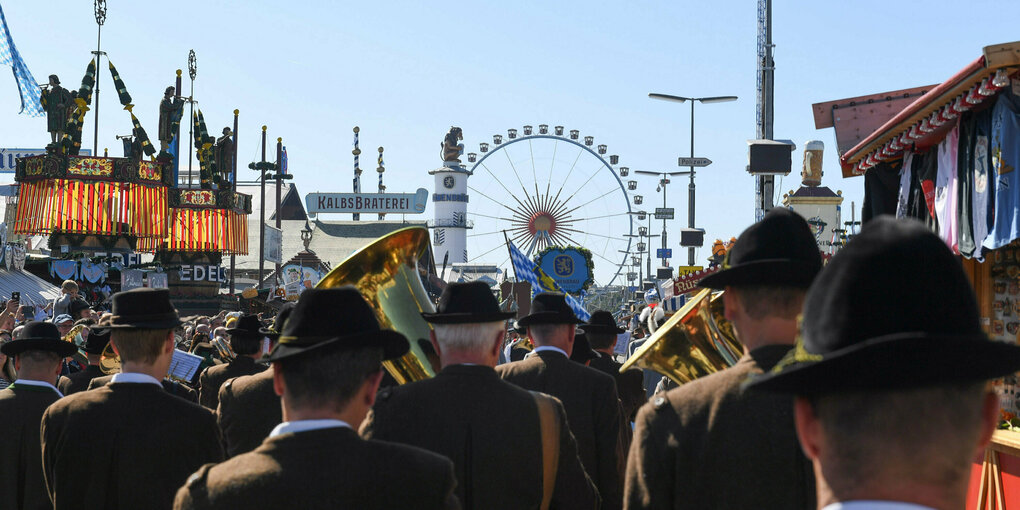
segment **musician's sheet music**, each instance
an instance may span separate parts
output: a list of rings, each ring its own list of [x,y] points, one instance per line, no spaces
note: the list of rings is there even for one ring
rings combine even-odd
[[[176,349],[175,349],[169,369],[169,376],[175,379],[187,381],[191,380],[194,376],[200,365],[203,360],[202,357]]]

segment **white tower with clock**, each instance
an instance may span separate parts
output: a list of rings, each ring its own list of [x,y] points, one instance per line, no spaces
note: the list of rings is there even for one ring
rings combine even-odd
[[[440,272],[445,259],[448,268],[455,263],[465,263],[469,260],[466,245],[467,230],[473,226],[467,219],[466,211],[468,202],[467,179],[472,174],[457,161],[445,161],[443,167],[428,172],[435,177],[434,192],[432,199],[435,217],[428,225],[434,230],[432,242],[436,266]]]

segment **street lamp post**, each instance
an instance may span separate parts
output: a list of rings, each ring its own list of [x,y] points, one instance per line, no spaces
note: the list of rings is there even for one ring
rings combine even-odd
[[[669,176],[685,175],[692,172],[687,171],[667,172],[656,172],[640,170],[634,170],[638,174],[660,176],[659,186],[656,191],[662,191],[663,197],[663,209],[666,209],[666,187],[669,182]],[[667,240],[667,217],[664,213],[662,220],[663,220],[663,228],[661,236],[661,246],[664,250],[668,247]],[[662,267],[669,267],[668,259],[664,257],[662,259]],[[650,221],[649,226],[650,229]]]
[[[638,216],[647,216],[648,222],[648,227],[639,227],[639,232],[637,235],[629,234],[624,237],[639,238],[638,249],[639,256],[643,256],[646,247],[644,242],[640,239],[647,238],[659,237],[659,235],[650,235],[650,230],[651,216],[645,211],[632,211],[627,214]],[[651,258],[650,249],[648,250],[647,269],[647,274],[650,280],[652,275],[651,268]],[[643,287],[644,280],[642,276],[640,276],[640,264],[639,267],[639,286]]]
[[[687,101],[691,101],[691,134],[690,157],[694,159],[694,102],[700,102],[705,104],[710,103],[728,102],[738,100],[737,96],[726,96],[704,97],[696,98],[654,93],[650,93],[649,97],[655,99],[683,103]],[[695,228],[695,166],[690,166],[689,198],[688,227],[692,229]],[[695,248],[690,246],[689,250],[688,265],[694,265],[695,261]]]

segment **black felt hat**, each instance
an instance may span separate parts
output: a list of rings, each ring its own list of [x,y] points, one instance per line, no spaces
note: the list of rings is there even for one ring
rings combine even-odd
[[[421,313],[422,317],[429,322],[437,324],[454,324],[496,322],[503,321],[514,316],[515,312],[502,312],[496,299],[492,293],[489,286],[483,282],[475,281],[464,283],[451,283],[443,290],[435,313]]]
[[[751,380],[749,387],[806,395],[856,390],[895,389],[985,380],[1007,375],[1020,369],[1020,345],[989,340],[981,329],[976,299],[959,261],[944,243],[918,221],[880,217],[868,223],[857,237],[830,261],[807,294],[798,344],[774,369]]]
[[[251,314],[240,317],[236,322],[235,327],[226,329],[226,333],[234,337],[249,338],[261,338],[265,336],[261,331],[261,323],[257,315]]]
[[[591,360],[599,357],[598,353],[592,349],[590,343],[583,333],[575,333],[574,341],[571,353],[569,359],[578,363],[585,364]]]
[[[259,329],[261,333],[275,341],[279,337],[284,325],[296,306],[296,303],[292,302],[288,302],[281,307],[276,316],[271,327]]]
[[[740,234],[734,247],[728,251],[721,270],[701,279],[698,285],[702,287],[721,289],[727,286],[754,285],[778,285],[807,288],[822,268],[822,261],[816,241],[807,223],[800,215],[786,208],[774,208],[761,221],[749,227]]]
[[[98,325],[89,327],[89,335],[82,348],[87,354],[101,354],[110,340],[112,330],[108,326],[109,322],[108,320],[103,323],[102,322]]]
[[[27,351],[37,350],[54,352],[63,357],[70,357],[77,351],[77,347],[71,342],[63,341],[56,326],[52,323],[40,321],[32,321],[24,326],[18,339],[7,342],[0,346],[0,352],[8,356],[14,356]]]
[[[580,325],[584,333],[608,333],[619,334],[625,332],[626,329],[618,327],[616,321],[613,317],[611,312],[603,310],[592,312],[588,322]]]
[[[168,289],[138,288],[114,294],[112,298],[112,314],[109,327],[113,329],[172,329],[181,324],[177,311],[170,302]]]
[[[538,324],[580,324],[584,322],[579,320],[567,303],[563,293],[549,292],[542,292],[534,297],[531,306],[531,313],[518,320],[518,326],[526,328]]]
[[[312,351],[328,348],[341,349],[355,349],[367,347],[382,347],[384,359],[398,358],[409,351],[409,344],[405,336],[395,331],[381,329],[374,312],[354,286],[344,286],[338,288],[305,290],[301,295],[296,306],[284,325],[277,343],[270,354],[270,361],[276,361]]]

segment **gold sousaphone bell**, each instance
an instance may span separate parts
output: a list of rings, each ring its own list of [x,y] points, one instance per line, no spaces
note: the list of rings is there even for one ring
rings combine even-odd
[[[398,230],[380,238],[353,254],[332,270],[317,284],[315,288],[332,288],[350,284],[358,289],[374,311],[382,328],[395,330],[406,336],[410,344],[410,351],[400,358],[383,362],[384,366],[399,384],[425,379],[435,375],[435,370],[426,356],[420,341],[428,342],[431,326],[421,317],[420,312],[433,313],[435,310],[421,281],[418,270],[418,261],[430,247],[428,231],[422,227],[411,227]]]
[[[725,319],[722,292],[712,297],[712,289],[706,289],[701,291],[659,328],[621,367],[621,372],[631,368],[651,369],[664,375],[680,385],[729,367],[735,364],[743,354],[743,347],[737,340],[731,323]]]

